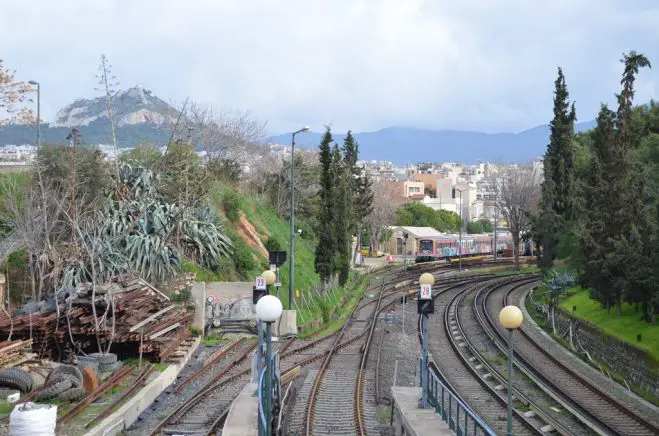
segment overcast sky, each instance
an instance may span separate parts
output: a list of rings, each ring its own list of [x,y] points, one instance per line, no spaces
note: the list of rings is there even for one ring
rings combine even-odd
[[[557,65],[564,69],[572,99],[576,100],[579,120],[594,119],[601,101],[612,103],[619,86],[622,53],[633,49],[644,53],[657,68],[641,74],[637,86],[637,103],[656,97],[659,89],[659,1],[653,0],[450,0],[59,0],[0,0],[0,55],[22,80],[36,79],[42,83],[42,118],[52,120],[56,111],[76,98],[97,96],[95,74],[100,54],[106,53],[123,88],[140,84],[168,102],[180,103],[186,98],[220,107],[251,110],[257,117],[268,122],[269,134],[284,133],[307,123],[316,131],[331,122],[335,131],[369,131],[391,126],[498,131],[519,131],[550,121],[553,86]]]

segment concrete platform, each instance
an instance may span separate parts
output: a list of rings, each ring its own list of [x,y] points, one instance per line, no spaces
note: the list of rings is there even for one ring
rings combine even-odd
[[[434,408],[428,409],[420,409],[418,405],[421,395],[421,387],[404,387],[394,386],[392,389],[393,411],[393,426],[396,436],[451,436],[455,434],[436,412]]]
[[[243,389],[239,395],[232,404],[224,425],[222,432],[222,436],[257,436],[258,432],[258,399],[257,392],[258,384],[254,383],[249,383]]]

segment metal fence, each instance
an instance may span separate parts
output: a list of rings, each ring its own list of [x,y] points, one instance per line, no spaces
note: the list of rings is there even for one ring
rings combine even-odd
[[[430,403],[441,417],[458,436],[477,435],[482,435],[495,436],[495,433],[473,412],[471,408],[456,397],[453,393],[430,368],[426,367],[425,370],[428,371],[429,380],[428,385],[428,398]]]

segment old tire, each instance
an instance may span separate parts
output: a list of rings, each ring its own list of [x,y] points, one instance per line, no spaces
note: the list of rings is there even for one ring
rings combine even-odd
[[[4,400],[3,401],[10,395],[20,392],[19,390],[10,388],[0,388],[0,400]]]
[[[82,380],[76,377],[69,374],[56,374],[48,379],[48,383],[45,383],[44,386],[51,386],[60,382],[64,380],[70,380],[73,388],[77,388],[82,386]]]
[[[59,365],[52,370],[49,374],[44,383],[46,386],[50,385],[49,380],[59,375],[68,375],[76,379],[80,382],[82,382],[82,374],[80,370],[76,367],[72,365]]]
[[[100,365],[107,365],[115,363],[117,360],[117,355],[113,353],[93,353],[88,356],[94,358],[99,364]]]
[[[68,390],[72,387],[71,379],[67,379],[46,387],[39,392],[35,397],[36,402],[37,401],[50,399],[55,397],[61,393]]]
[[[6,368],[0,371],[0,387],[11,388],[20,390],[21,392],[28,393],[33,389],[33,379],[29,372],[21,369],[11,367],[13,368]]]
[[[77,401],[83,398],[87,393],[84,387],[74,387],[58,394],[57,397],[59,400],[73,402]]]
[[[99,367],[99,372],[114,372],[119,369],[123,366],[123,362],[121,361],[117,361],[117,362],[110,364],[100,364]]]

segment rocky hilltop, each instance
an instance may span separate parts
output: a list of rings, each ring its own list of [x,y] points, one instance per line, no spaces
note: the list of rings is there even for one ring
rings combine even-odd
[[[152,92],[139,86],[118,92],[113,98],[113,116],[118,127],[140,124],[151,124],[161,126],[174,120],[175,109],[163,100],[152,94]],[[96,121],[108,119],[106,98],[103,96],[92,99],[78,99],[57,112],[55,122],[50,124],[50,127],[64,127],[68,128],[88,126]]]

